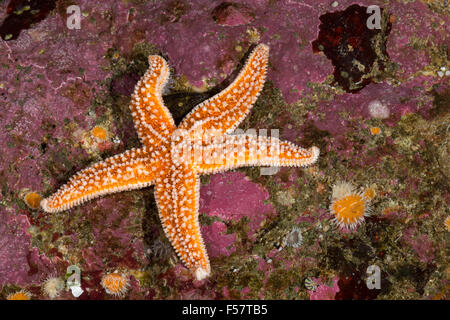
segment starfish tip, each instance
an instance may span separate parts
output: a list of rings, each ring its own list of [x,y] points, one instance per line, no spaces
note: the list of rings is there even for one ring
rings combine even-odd
[[[194,272],[195,278],[199,281],[203,280],[208,277],[209,277],[210,273],[210,270],[205,269],[202,267],[198,267]]]
[[[320,154],[320,149],[318,147],[314,146],[312,148],[311,146],[312,156],[313,154],[311,163],[315,163],[317,160]]]
[[[41,208],[45,211],[49,210],[48,209],[47,204],[48,203],[47,199],[42,199],[40,203]]]

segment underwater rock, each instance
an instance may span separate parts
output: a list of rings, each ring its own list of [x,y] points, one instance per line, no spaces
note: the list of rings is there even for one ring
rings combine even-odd
[[[214,19],[219,25],[232,27],[251,23],[254,19],[254,15],[250,8],[243,4],[227,2],[223,2],[212,11],[212,15]]]
[[[254,239],[255,233],[261,226],[262,222],[269,217],[276,214],[273,207],[270,203],[265,203],[269,196],[268,192],[256,184],[252,182],[241,172],[229,172],[231,173],[217,174],[212,176],[209,184],[201,188],[199,212],[212,216],[216,216],[226,221],[237,221],[245,217],[249,218],[249,238]]]
[[[222,0],[126,1],[100,1],[78,0],[81,11],[81,30],[67,29],[66,1],[56,1],[56,8],[15,35],[0,38],[0,109],[0,156],[0,285],[6,285],[0,294],[6,298],[9,284],[19,285],[41,299],[40,286],[47,276],[63,276],[68,265],[77,260],[82,270],[82,299],[108,299],[100,284],[102,274],[123,267],[133,272],[129,298],[162,299],[192,298],[269,299],[347,298],[416,299],[447,296],[444,270],[446,253],[442,241],[449,197],[446,166],[448,134],[446,112],[450,94],[447,75],[450,20],[443,10],[424,1],[330,0],[279,1],[261,0],[236,1],[224,7]],[[251,46],[260,42],[270,46],[268,77],[263,93],[241,128],[279,128],[281,137],[296,143],[321,146],[321,156],[316,166],[307,169],[286,168],[271,176],[261,176],[252,168],[206,177],[200,189],[200,222],[212,263],[217,265],[210,281],[196,282],[182,264],[171,258],[176,255],[170,247],[164,259],[147,259],[146,252],[156,238],[164,237],[163,230],[154,223],[156,237],[150,241],[143,235],[142,220],[157,222],[156,206],[151,203],[152,189],[112,195],[54,216],[27,206],[23,196],[27,190],[45,197],[54,192],[76,172],[101,159],[139,145],[128,107],[129,97],[135,83],[146,69],[147,54],[161,54],[169,61],[172,75],[169,88],[171,110],[180,110],[180,116],[234,77]],[[384,70],[357,92],[349,93],[333,83],[334,65],[325,55],[314,53],[312,44],[320,35],[320,17],[344,12],[355,3],[362,8],[378,4],[390,18],[391,31],[384,34],[386,48],[376,56],[389,55]],[[379,186],[370,218],[352,234],[337,232],[330,223],[329,196],[335,179],[344,179],[362,187],[375,182]],[[358,292],[364,284],[361,279],[342,280],[339,294],[334,281],[311,296],[298,279],[361,271],[364,276],[367,255],[356,256],[348,238],[361,243],[390,275],[393,285],[373,295]],[[108,145],[89,149],[86,137],[96,125],[106,127]],[[298,248],[278,246],[296,224],[302,231],[302,245]],[[0,24],[8,25],[8,6],[24,1],[0,1]],[[375,99],[388,108],[375,116],[368,107]],[[419,271],[425,266],[436,273],[432,282]],[[69,291],[57,298],[74,298]],[[409,268],[401,268],[407,254]],[[216,20],[212,17],[215,9],[221,7]],[[430,288],[425,297],[423,287]],[[19,18],[28,15],[24,9]]]
[[[236,234],[226,234],[227,229],[225,224],[221,222],[215,221],[212,225],[208,226],[201,226],[201,232],[204,238],[205,243],[207,248],[208,254],[211,258],[223,256],[228,256],[233,253],[236,249],[233,245],[236,239]]]
[[[336,82],[340,85],[348,92],[356,92],[360,90],[370,82],[373,76],[368,76],[375,69],[380,70],[384,70],[384,61],[388,59],[385,45],[386,39],[389,34],[391,27],[391,23],[387,21],[387,25],[379,28],[368,28],[367,25],[370,15],[365,7],[356,4],[346,8],[344,11],[337,11],[320,16],[321,25],[319,27],[319,32],[318,39],[312,42],[314,53],[323,52],[332,62],[335,68],[333,75]],[[379,8],[381,16],[384,9]]]
[[[40,254],[38,249],[30,246],[31,235],[27,231],[30,226],[30,223],[25,215],[14,215],[7,212],[3,209],[0,209],[0,286],[7,284],[24,285],[32,283],[36,283],[55,270],[52,262],[44,254]]]

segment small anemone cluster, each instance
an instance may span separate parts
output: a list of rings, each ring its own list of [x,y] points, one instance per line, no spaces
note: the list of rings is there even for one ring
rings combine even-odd
[[[368,105],[368,109],[371,116],[372,117],[376,119],[385,119],[389,118],[390,114],[390,111],[388,106],[382,102],[378,100],[372,100]]]
[[[54,299],[59,296],[65,287],[65,282],[61,278],[54,276],[50,276],[42,283],[41,290],[43,294],[51,299]],[[32,295],[29,291],[23,289],[11,293],[7,296],[7,300],[31,300]]]
[[[284,246],[292,247],[294,248],[298,248],[302,243],[303,239],[301,231],[298,227],[294,227],[286,236],[283,242]]]
[[[51,299],[54,299],[59,296],[62,291],[65,287],[65,283],[61,278],[57,277],[48,277],[44,282],[42,286],[42,292]]]

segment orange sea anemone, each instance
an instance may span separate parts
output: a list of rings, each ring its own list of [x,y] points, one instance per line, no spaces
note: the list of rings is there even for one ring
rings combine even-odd
[[[108,136],[108,132],[107,131],[104,127],[100,126],[96,126],[91,130],[91,134],[96,138],[101,141],[102,141],[106,140]]]
[[[364,190],[363,195],[366,200],[372,200],[376,195],[376,190],[374,186],[369,186]]]
[[[378,127],[371,127],[370,130],[371,134],[374,135],[379,135],[381,133],[381,129]]]
[[[32,295],[31,294],[31,293],[25,290],[21,290],[10,294],[7,296],[7,300],[31,300]]]
[[[28,207],[32,209],[36,209],[40,207],[40,202],[42,199],[42,198],[38,193],[34,192],[29,192],[24,196],[24,200]]]
[[[343,229],[347,229],[354,230],[364,221],[364,217],[369,216],[369,200],[365,195],[365,193],[359,192],[356,189],[353,185],[347,182],[337,182],[332,189],[332,198],[330,207],[330,211],[334,214],[334,221],[336,225]]]
[[[116,271],[117,272],[107,274],[102,277],[101,284],[107,293],[115,296],[119,296],[120,297],[125,295],[128,290],[129,285],[129,281],[127,276],[123,273],[118,272]]]

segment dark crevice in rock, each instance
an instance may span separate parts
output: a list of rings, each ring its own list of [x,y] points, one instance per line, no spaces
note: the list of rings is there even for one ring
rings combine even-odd
[[[50,11],[52,11],[56,6],[56,0],[11,0],[7,7],[8,16],[5,18],[0,27],[0,36],[4,41],[17,39],[21,31],[30,28],[31,25],[39,22],[46,18]]]
[[[366,13],[367,7],[360,6],[355,4],[342,11],[338,11],[324,14],[320,18],[319,34],[317,39],[312,42],[313,53],[323,52],[330,59],[335,69],[333,74],[336,82],[343,87],[345,91],[354,93],[360,90],[377,78],[384,69],[385,65],[388,60],[388,55],[386,51],[386,39],[390,32],[392,26],[387,13],[380,7],[381,17],[381,28],[368,29],[367,25],[367,21],[372,14]]]

